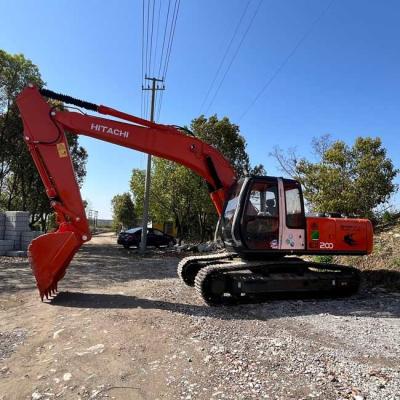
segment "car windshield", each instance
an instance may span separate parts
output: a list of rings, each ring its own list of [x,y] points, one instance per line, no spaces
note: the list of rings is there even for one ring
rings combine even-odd
[[[135,233],[142,230],[141,229],[140,227],[136,228],[133,228],[125,231],[125,233],[131,233],[129,234],[134,233]]]

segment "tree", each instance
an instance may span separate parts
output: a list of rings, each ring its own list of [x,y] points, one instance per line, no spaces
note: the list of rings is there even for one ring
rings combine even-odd
[[[246,142],[244,138],[240,133],[239,126],[231,123],[228,117],[224,117],[219,120],[216,114],[207,119],[203,114],[201,116],[192,120],[190,129],[196,137],[217,148],[230,162],[240,177],[243,176],[248,175],[250,171],[250,164],[248,155],[245,150],[246,146]]]
[[[281,150],[275,149],[274,155],[284,171],[294,178],[300,181],[304,189],[304,195],[313,211],[335,211],[347,214],[353,214],[373,218],[375,208],[387,202],[397,188],[393,181],[399,170],[395,169],[393,163],[387,156],[380,138],[358,137],[352,147],[341,141],[332,142],[326,136],[319,140],[314,140],[313,147],[319,159],[317,162],[311,162],[304,158],[299,159],[292,150],[285,156]]]
[[[179,238],[193,238],[204,240],[212,237],[214,227],[217,221],[217,215],[208,193],[207,187],[203,179],[190,170],[183,166],[167,160],[155,158],[152,169],[152,181],[150,197],[150,216],[155,221],[164,222],[170,220],[175,221]],[[240,134],[239,127],[231,123],[227,117],[220,120],[215,115],[207,119],[202,115],[191,122],[191,129],[195,136],[217,148],[231,163],[237,169],[239,177],[250,173],[259,174],[265,173],[263,166],[259,165],[252,170],[246,150],[246,141]],[[136,210],[141,213],[144,193],[144,171],[133,170],[130,186],[134,199]]]
[[[47,229],[47,217],[52,211],[42,183],[32,159],[22,138],[23,127],[15,101],[16,97],[28,83],[33,83],[39,87],[44,85],[37,66],[20,54],[12,55],[0,50],[0,208],[7,210],[25,210],[31,212],[31,226],[39,223],[43,231]],[[86,171],[87,151],[79,145],[78,136],[66,134],[78,182],[82,184]]]
[[[127,228],[132,227],[135,221],[135,211],[133,202],[129,193],[124,193],[116,195],[112,198],[113,220],[113,226],[116,228]]]

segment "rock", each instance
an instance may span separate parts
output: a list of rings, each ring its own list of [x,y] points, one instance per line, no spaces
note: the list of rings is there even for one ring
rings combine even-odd
[[[103,352],[104,350],[104,344],[97,344],[86,349],[85,351],[81,352],[77,352],[76,355],[81,356],[92,353],[95,354],[99,354]]]
[[[91,399],[96,397],[100,392],[100,390],[92,390],[91,396],[90,397]]]
[[[53,339],[57,339],[58,338],[60,333],[64,331],[64,329],[60,329],[53,333]]]
[[[197,251],[200,252],[209,252],[217,250],[217,243],[212,241],[211,241],[204,243],[199,243],[201,244],[197,245]]]
[[[43,396],[38,392],[33,392],[31,396],[32,400],[38,400],[42,399]]]
[[[328,378],[330,382],[337,382],[338,381],[336,377],[332,375],[329,375]]]
[[[181,244],[183,245],[176,245],[175,247],[178,253],[180,253],[180,252],[189,250],[189,248],[190,246],[186,244]]]
[[[65,381],[69,381],[72,377],[72,374],[68,372],[69,373],[65,373],[63,376],[63,380]]]
[[[207,363],[211,360],[212,356],[211,355],[207,355],[204,359],[204,362]]]

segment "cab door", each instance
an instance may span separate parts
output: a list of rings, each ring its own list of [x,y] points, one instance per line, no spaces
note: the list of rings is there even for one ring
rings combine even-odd
[[[278,178],[263,177],[258,179],[254,178],[250,181],[247,190],[241,221],[241,236],[244,243],[249,250],[256,250],[279,249],[280,227],[279,209],[280,211],[279,199]]]
[[[279,179],[280,197],[281,211],[282,209],[280,225],[281,226],[280,249],[289,250],[301,250],[305,249],[305,219],[303,198],[300,184],[296,181],[288,179]]]

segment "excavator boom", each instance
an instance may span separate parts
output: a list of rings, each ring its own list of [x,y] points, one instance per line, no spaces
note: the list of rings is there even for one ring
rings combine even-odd
[[[43,235],[33,241],[29,248],[29,256],[42,300],[57,289],[57,283],[64,275],[66,269],[74,255],[83,243],[90,240],[91,235],[68,147],[65,131],[76,134],[81,134],[171,160],[188,167],[206,180],[212,200],[218,213],[221,214],[230,188],[236,181],[236,174],[230,164],[218,150],[193,136],[189,136],[177,127],[158,124],[127,114],[105,106],[90,103],[44,89],[28,86],[18,96],[17,101],[24,127],[24,138],[44,184],[51,205],[56,213],[59,226],[57,231]],[[47,103],[44,96],[130,122],[123,122],[75,112],[61,111]]]

